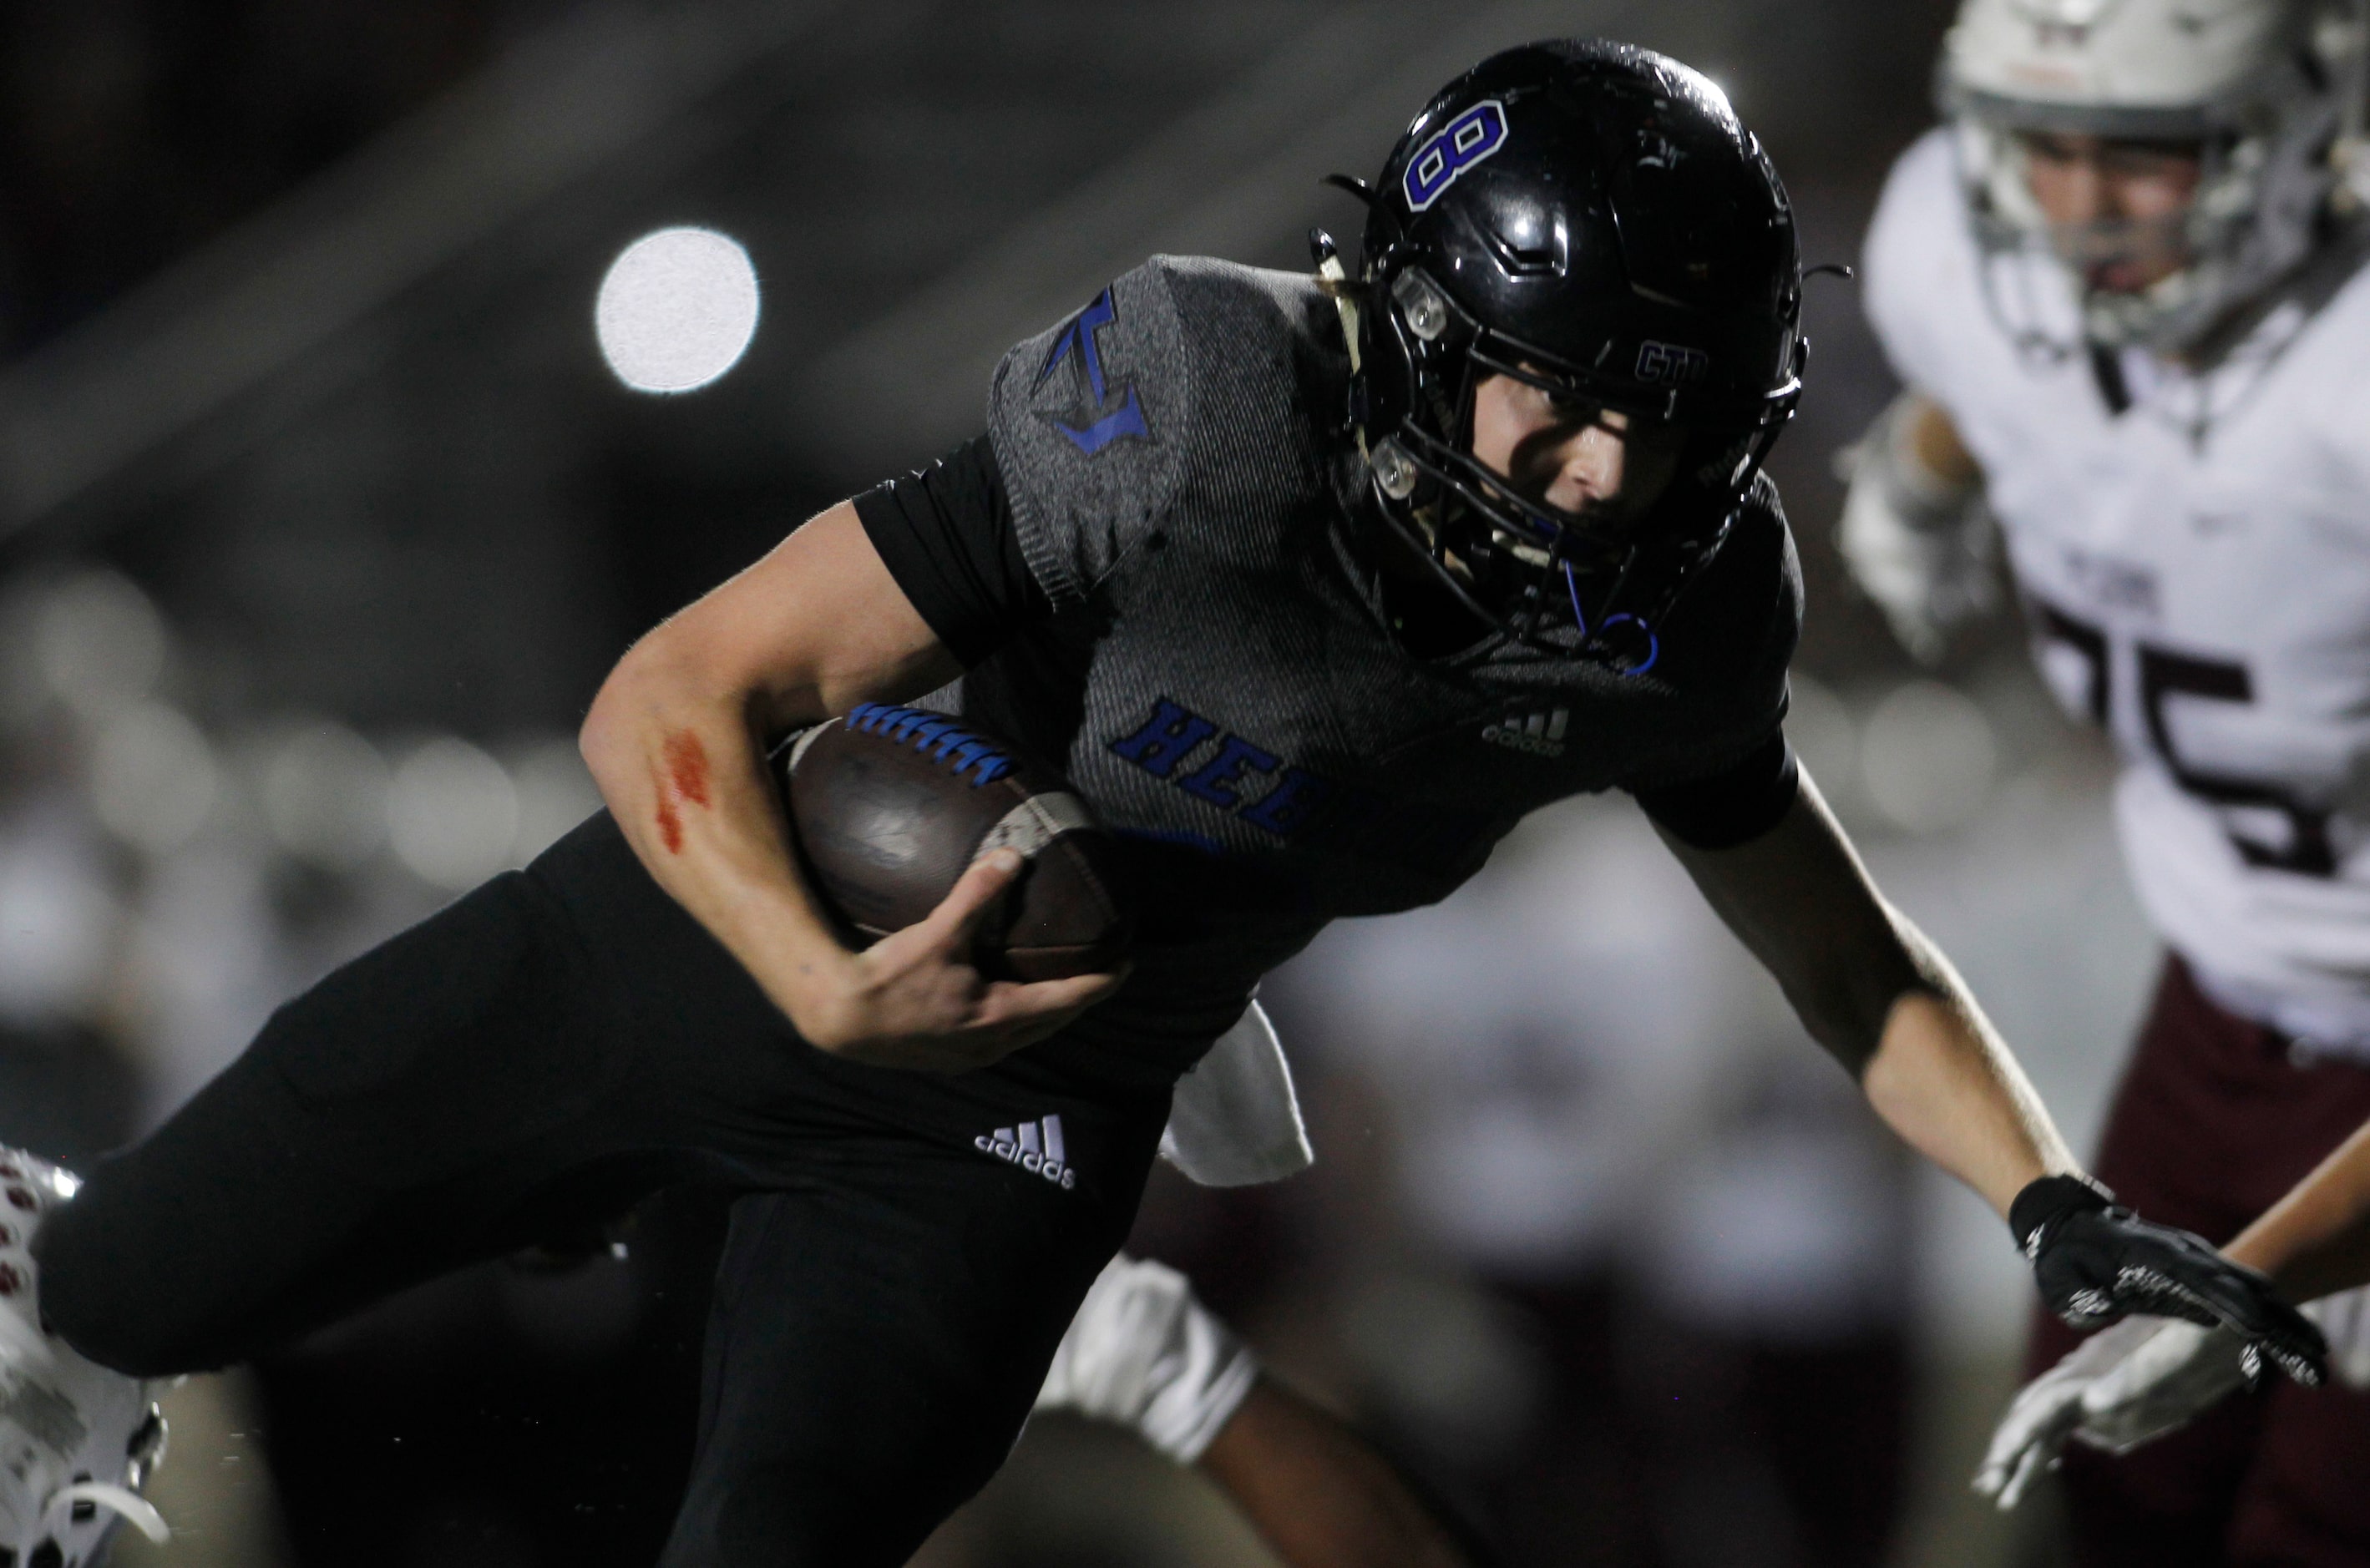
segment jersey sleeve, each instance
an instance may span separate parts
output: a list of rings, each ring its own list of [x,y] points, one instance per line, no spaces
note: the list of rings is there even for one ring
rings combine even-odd
[[[1081,604],[1168,509],[1179,483],[1180,441],[1193,392],[1177,304],[1165,268],[1156,259],[1122,275],[1068,320],[1011,349],[995,372],[988,402],[988,436],[1007,490],[1019,552],[1056,613]]]
[[[1661,629],[1659,661],[1684,696],[1667,745],[1656,748],[1618,784],[1635,796],[1666,798],[1675,813],[1693,816],[1698,805],[1695,797],[1671,793],[1727,776],[1731,786],[1779,733],[1789,703],[1788,672],[1801,633],[1802,587],[1800,563],[1773,480],[1759,475],[1727,543],[1681,598]],[[1773,765],[1765,781],[1776,795],[1791,789]],[[1792,799],[1789,794],[1778,803],[1778,815]],[[1756,807],[1739,809],[1747,818]]]
[[[981,435],[922,470],[903,475],[855,498],[853,505],[870,542],[903,593],[943,646],[968,670],[993,654],[1017,633],[1051,612],[1047,597],[1021,555],[1007,493],[988,440]]]
[[[1704,850],[1722,850],[1750,842],[1774,829],[1797,799],[1800,788],[1800,764],[1780,729],[1738,761],[1707,778],[1634,793],[1648,817],[1686,845]]]
[[[1907,384],[1929,395],[1953,383],[1947,365],[1950,335],[1943,316],[1960,307],[1958,284],[1968,268],[1964,214],[1949,130],[1938,127],[1912,144],[1893,166],[1871,222],[1862,256],[1862,295],[1865,313],[1895,373]]]

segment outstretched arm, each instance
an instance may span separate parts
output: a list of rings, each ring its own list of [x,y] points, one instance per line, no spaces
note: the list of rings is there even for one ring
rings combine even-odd
[[[1912,1146],[1973,1188],[2008,1219],[2050,1309],[2077,1327],[2097,1327],[2135,1310],[2228,1326],[2302,1381],[2320,1379],[2326,1349],[2317,1330],[2277,1297],[2262,1276],[2228,1261],[2194,1237],[2139,1219],[2083,1176],[2022,1071],[1940,952],[1880,895],[1806,773],[1796,798],[1775,829],[1739,847],[1707,851],[1664,836],[1718,911],[1778,979],[1812,1034],[1858,1079],[1871,1105]]]
[[[970,932],[1020,865],[1007,850],[975,864],[929,919],[856,954],[840,945],[796,870],[763,754],[771,739],[870,700],[896,701],[942,685],[961,671],[877,555],[852,504],[840,503],[802,526],[757,563],[654,629],[621,658],[596,697],[579,738],[586,761],[615,818],[650,875],[724,945],[815,1047],[884,1065],[965,1071],[1050,1034],[1112,987],[1112,977],[1092,976],[1026,985],[985,981],[968,963]]]
[[[1706,852],[1663,835],[1713,907],[1777,979],[1812,1036],[1858,1079],[1873,1107],[1911,1146],[1979,1192],[2005,1219],[2016,1196],[2037,1177],[2077,1171],[2077,1163],[2021,1070],[1941,953],[1879,893],[1805,771],[1795,803],[1772,831],[1736,848]]]

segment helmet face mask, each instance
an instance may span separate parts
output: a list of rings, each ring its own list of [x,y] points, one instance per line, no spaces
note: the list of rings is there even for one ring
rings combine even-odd
[[[1385,520],[1430,560],[1452,593],[1502,633],[1567,656],[1582,651],[1629,669],[1654,658],[1654,628],[1688,577],[1710,559],[1800,391],[1799,271],[1790,212],[1766,159],[1706,79],[1663,57],[1625,45],[1581,41],[1535,45],[1490,58],[1439,94],[1401,139],[1373,197],[1364,236],[1357,418]],[[1661,499],[1647,507],[1562,509],[1534,497],[1474,456],[1475,391],[1490,375],[1511,376],[1573,406],[1575,427],[1606,408],[1625,415],[1631,436],[1649,424],[1683,431],[1678,472]]]
[[[1662,423],[1654,415],[1616,406],[1583,378],[1484,328],[1430,283],[1420,266],[1402,270],[1393,289],[1395,326],[1418,340],[1410,359],[1438,358],[1442,373],[1423,379],[1424,414],[1384,439],[1413,462],[1415,471],[1447,487],[1493,530],[1500,546],[1541,569],[1568,564],[1593,572],[1627,547],[1628,531],[1605,513],[1567,510],[1530,493],[1511,475],[1483,460],[1476,452],[1482,386],[1493,377],[1504,377],[1544,394],[1557,408],[1557,425],[1578,429],[1601,423],[1606,410],[1617,411],[1637,426]]]
[[[1986,298],[2004,326],[2024,348],[2062,355],[2090,342],[2182,353],[2292,274],[2321,240],[2339,178],[2335,148],[2360,119],[2361,37],[2326,0],[1965,0],[1945,48],[1938,96],[1951,122],[1970,223],[1982,253]],[[2185,212],[2147,223],[2052,223],[2033,194],[2031,147],[2034,137],[2095,138],[2110,155],[2178,145],[2194,150],[2198,177]],[[2133,287],[2112,279],[2115,258],[2178,251],[2178,266],[2149,268],[2147,280]]]
[[[2092,293],[2147,293],[2192,266],[2197,256],[2200,219],[2207,214],[2196,198],[2214,164],[2226,159],[2227,146],[2200,142],[2128,142],[2028,132],[2014,135],[2011,175],[2035,208],[2056,259]]]

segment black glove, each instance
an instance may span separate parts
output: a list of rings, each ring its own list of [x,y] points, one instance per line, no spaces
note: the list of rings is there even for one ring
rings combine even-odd
[[[2276,1296],[2264,1276],[2227,1259],[2194,1234],[2147,1221],[2115,1203],[2111,1192],[2085,1177],[2058,1175],[2041,1178],[2022,1188],[2010,1207],[2010,1226],[2033,1268],[2041,1294],[2049,1310],[2075,1328],[2097,1328],[2133,1312],[2185,1319],[2203,1325],[2226,1327],[2247,1342],[2249,1359],[2267,1357],[2298,1384],[2317,1387],[2325,1377],[2327,1345],[2316,1326]]]

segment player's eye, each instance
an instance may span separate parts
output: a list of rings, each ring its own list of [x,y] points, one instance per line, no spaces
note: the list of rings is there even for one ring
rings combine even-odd
[[[2100,151],[2100,163],[2102,173],[2133,179],[2167,179],[2194,174],[2202,162],[2203,149],[2196,143],[2120,143],[2108,144]]]

